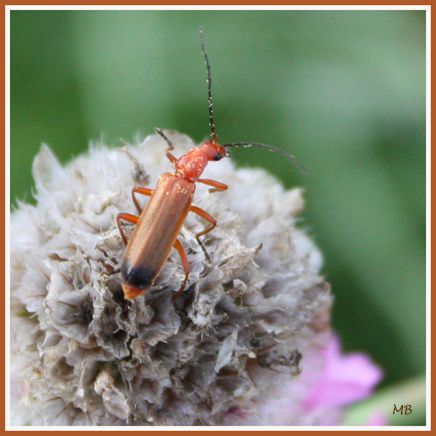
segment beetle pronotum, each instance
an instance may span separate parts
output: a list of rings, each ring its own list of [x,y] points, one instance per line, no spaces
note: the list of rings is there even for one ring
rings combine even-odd
[[[208,226],[195,235],[208,260],[210,260],[199,238],[208,233],[217,225],[216,220],[205,211],[192,204],[196,183],[202,183],[212,187],[208,192],[217,192],[229,189],[226,184],[213,180],[200,178],[209,161],[218,161],[228,155],[231,148],[254,146],[278,153],[285,157],[301,168],[295,157],[284,151],[265,144],[246,142],[231,143],[219,145],[215,130],[213,101],[211,84],[211,70],[202,30],[200,30],[201,49],[206,67],[207,73],[208,105],[210,138],[177,159],[172,153],[174,146],[160,129],[155,130],[167,143],[166,156],[174,167],[174,172],[164,174],[160,177],[154,190],[147,187],[133,187],[132,198],[138,212],[139,216],[121,212],[117,217],[117,224],[126,248],[121,264],[122,285],[125,297],[129,299],[135,298],[149,290],[169,256],[174,247],[180,255],[185,275],[184,281],[175,296],[181,295],[188,281],[190,269],[186,253],[181,243],[177,238],[188,213],[193,211],[208,222]],[[135,225],[135,229],[128,242],[121,224],[123,220]],[[146,206],[142,211],[136,197],[137,193],[151,198]]]

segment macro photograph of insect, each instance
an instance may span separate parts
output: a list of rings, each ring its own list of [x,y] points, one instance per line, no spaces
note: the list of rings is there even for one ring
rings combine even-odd
[[[225,428],[251,426],[380,428],[394,425],[423,429],[428,421],[426,391],[426,28],[428,9],[318,10],[196,10],[100,9],[96,6],[89,10],[12,9],[8,13],[10,36],[10,213],[8,290],[9,336],[7,383],[7,422],[12,428],[169,427],[213,426]]]

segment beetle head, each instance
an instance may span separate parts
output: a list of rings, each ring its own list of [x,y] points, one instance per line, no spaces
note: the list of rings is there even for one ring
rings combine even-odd
[[[209,161],[218,161],[222,159],[224,157],[228,156],[228,154],[225,148],[217,143],[215,140],[208,140],[203,142],[200,146],[201,151],[206,155]]]

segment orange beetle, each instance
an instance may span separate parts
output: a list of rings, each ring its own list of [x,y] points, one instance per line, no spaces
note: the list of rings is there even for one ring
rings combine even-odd
[[[186,253],[181,243],[177,238],[188,212],[194,212],[210,223],[208,227],[196,234],[197,241],[202,248],[208,261],[209,258],[199,238],[212,230],[217,224],[216,220],[205,211],[192,204],[196,183],[202,183],[211,186],[210,192],[223,191],[229,188],[226,184],[212,180],[199,178],[210,161],[218,161],[228,155],[228,149],[232,147],[259,147],[281,154],[301,167],[293,156],[279,149],[263,144],[243,142],[219,145],[215,131],[213,105],[211,86],[211,71],[207,53],[205,49],[202,31],[200,29],[201,48],[207,70],[209,120],[211,140],[205,141],[179,158],[175,157],[171,152],[175,147],[160,129],[156,129],[156,133],[163,137],[167,144],[166,156],[174,166],[174,173],[164,173],[159,179],[156,188],[136,187],[132,189],[132,198],[140,217],[126,213],[120,213],[117,217],[117,224],[124,243],[127,245],[121,264],[122,285],[125,297],[129,299],[136,298],[150,289],[174,247],[180,255],[185,274],[185,278],[175,297],[181,295],[188,281],[190,269]],[[126,221],[135,225],[135,229],[128,242],[122,228],[121,221]],[[135,194],[148,195],[151,199],[142,211]]]

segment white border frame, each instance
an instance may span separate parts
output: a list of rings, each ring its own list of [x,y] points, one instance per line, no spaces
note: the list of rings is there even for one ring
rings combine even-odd
[[[6,215],[5,238],[6,246],[5,269],[5,345],[6,349],[5,358],[6,383],[5,414],[5,431],[17,430],[36,431],[158,431],[180,430],[185,431],[290,431],[294,430],[307,431],[319,430],[336,431],[362,430],[367,431],[390,430],[401,431],[420,430],[424,431],[430,430],[431,414],[431,400],[430,396],[431,378],[431,331],[430,327],[431,305],[431,125],[431,6],[418,5],[372,6],[294,6],[289,5],[277,6],[255,5],[251,6],[239,5],[160,5],[123,6],[107,5],[98,6],[88,5],[71,5],[37,6],[33,5],[13,6],[5,6],[5,166],[5,207]],[[14,10],[85,10],[89,11],[112,10],[126,10],[130,11],[159,10],[167,11],[192,10],[244,11],[255,10],[275,11],[280,10],[319,10],[323,11],[332,10],[354,10],[358,11],[379,10],[426,10],[426,426],[418,426],[311,426],[202,426],[198,427],[182,426],[157,426],[153,427],[141,426],[10,426],[10,333],[9,329],[10,319],[10,201],[10,12]]]

